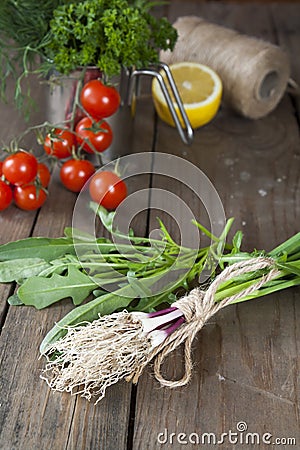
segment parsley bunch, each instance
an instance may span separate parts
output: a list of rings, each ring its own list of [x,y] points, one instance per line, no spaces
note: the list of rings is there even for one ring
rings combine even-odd
[[[79,67],[89,65],[97,66],[107,77],[119,73],[121,66],[140,68],[158,60],[158,49],[164,49],[173,48],[177,38],[177,32],[165,18],[157,19],[149,13],[151,4],[147,1],[138,1],[132,2],[125,0],[85,0],[79,3],[64,4],[55,9],[53,18],[50,23],[49,39],[45,48],[46,56],[51,59],[59,72],[66,74]]]

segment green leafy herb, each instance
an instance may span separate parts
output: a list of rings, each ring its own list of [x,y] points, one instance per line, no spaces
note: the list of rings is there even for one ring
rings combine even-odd
[[[14,259],[19,259],[30,258],[34,253],[34,258],[41,258],[47,261],[52,260],[68,253],[75,253],[74,244],[72,238],[55,238],[55,239],[39,237],[34,237],[32,238],[28,238],[7,243],[0,246],[0,261],[10,261]]]
[[[8,303],[12,306],[18,306],[23,305],[22,301],[19,298],[17,294],[14,294],[12,295],[7,299]]]
[[[274,259],[274,264],[279,272],[277,277],[252,294],[245,297],[238,301],[247,300],[300,284],[300,232],[268,253],[257,250],[251,253],[241,251],[242,233],[237,231],[231,244],[225,243],[232,223],[232,218],[227,223],[220,237],[214,236],[200,224],[194,223],[211,241],[209,245],[196,249],[182,247],[174,241],[163,223],[159,220],[161,239],[152,239],[135,236],[132,229],[128,236],[113,227],[114,214],[91,202],[92,208],[114,239],[95,238],[76,229],[69,228],[65,230],[66,237],[58,238],[29,238],[6,244],[0,246],[0,282],[18,281],[20,285],[16,295],[9,298],[9,303],[13,305],[31,305],[38,309],[44,308],[69,296],[76,307],[60,321],[46,337],[42,345],[45,347],[65,333],[64,326],[96,319],[99,314],[108,314],[124,308],[146,312],[150,312],[176,300],[176,293],[188,290],[199,278],[204,269],[210,271],[211,280],[221,270],[231,264],[264,255]],[[218,288],[215,299],[219,301],[232,295],[241,292],[259,280],[267,273],[268,268],[254,272],[250,272],[224,283]],[[80,304],[89,297],[89,302]],[[163,282],[162,289],[156,288]]]
[[[36,66],[36,56],[43,56],[43,49],[46,44],[50,26],[50,22],[53,17],[53,10],[64,2],[61,0],[26,0],[22,1],[8,0],[1,0],[0,5],[0,76],[1,98],[5,99],[7,78],[12,76],[15,80],[15,99],[18,107],[23,107],[25,98],[29,100],[30,93],[28,90],[27,95],[22,92],[27,90],[21,87],[22,80],[31,72],[35,70]]]
[[[50,266],[43,258],[26,258],[14,259],[0,262],[0,282],[3,283],[15,281],[28,278],[37,275]]]
[[[68,269],[67,275],[63,276],[55,273],[48,278],[36,276],[33,276],[27,279],[18,290],[18,296],[21,302],[26,305],[32,305],[39,309],[45,308],[63,298],[70,297],[72,298],[74,305],[79,305],[97,286],[88,275],[85,274],[71,264]]]
[[[45,48],[46,56],[53,60],[56,67],[61,73],[68,73],[80,66],[93,65],[98,67],[107,76],[118,74],[122,65],[128,67],[135,66],[139,68],[158,61],[158,49],[173,48],[177,37],[176,31],[165,18],[159,19],[154,18],[149,12],[149,2],[130,2],[126,0],[85,0],[76,4],[72,3],[60,6],[54,12],[54,17],[50,24],[49,39]]]
[[[129,273],[128,284],[115,290],[111,293],[101,294],[93,300],[72,310],[51,329],[45,337],[41,345],[40,350],[42,355],[50,345],[65,335],[67,326],[73,326],[80,323],[93,321],[100,315],[110,314],[115,311],[124,308],[145,312],[153,311],[165,303],[172,303],[178,298],[174,294],[178,288],[183,286],[186,290],[190,289],[190,283],[197,277],[209,262],[211,252],[203,248],[199,253],[199,258],[184,280],[175,281],[161,294],[150,296],[147,287],[151,286],[151,278],[144,278],[141,291],[139,285],[137,290],[135,283],[137,281],[136,274]],[[274,258],[274,263],[280,272],[277,278],[265,284],[252,294],[242,298],[240,302],[259,297],[300,284],[299,268],[300,264],[300,232],[267,254],[263,251],[255,251],[251,253],[240,252],[242,232],[237,232],[233,239],[233,245],[223,244],[233,220],[229,220],[222,235],[223,245],[225,252],[219,259],[220,268],[224,268],[225,264],[232,264],[239,261],[247,260],[263,255]],[[228,282],[224,282],[216,292],[215,300],[219,301],[243,291],[267,274],[267,269],[256,272],[251,272],[235,278]],[[197,224],[214,242],[211,249],[215,254],[215,248],[221,243],[221,239],[211,235],[202,225]],[[167,242],[174,242],[162,223],[161,229]],[[107,214],[101,208],[101,217],[110,217],[106,222],[110,225],[111,213]],[[131,307],[133,295],[138,295],[140,299],[136,305]],[[281,264],[282,259],[296,262]]]

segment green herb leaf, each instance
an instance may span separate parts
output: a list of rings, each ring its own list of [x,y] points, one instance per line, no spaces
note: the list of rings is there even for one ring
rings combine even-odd
[[[7,244],[0,245],[0,261],[7,261],[13,259],[18,259],[31,258],[33,254],[35,258],[40,258],[46,261],[50,261],[68,253],[75,254],[75,250],[73,244],[73,240],[68,238],[53,238],[36,237],[32,238],[28,238],[7,243]]]
[[[22,286],[18,289],[18,295],[21,301],[26,305],[31,305],[38,309],[44,308],[64,298],[71,297],[75,305],[81,304],[95,288],[97,285],[93,282],[89,276],[83,273],[78,269],[73,266],[69,266],[68,272],[66,276],[59,275],[55,273],[50,278],[38,277],[32,277],[26,280]]]
[[[299,232],[275,248],[270,252],[269,251],[269,256],[273,257],[277,257],[283,254],[287,253],[291,255],[299,253],[300,232]]]
[[[18,295],[19,294],[14,294],[10,296],[7,300],[8,303],[12,306],[19,306],[23,305],[23,303],[20,299]]]
[[[237,231],[233,238],[232,242],[233,246],[233,248],[232,253],[236,253],[240,252],[241,244],[242,244],[243,234],[241,231]]]
[[[119,74],[121,66],[141,68],[158,61],[158,49],[173,49],[177,38],[177,31],[166,18],[158,19],[148,13],[152,4],[147,1],[105,0],[84,0],[77,3],[63,4],[54,10],[53,18],[50,22],[50,32],[44,49],[48,58],[53,59],[56,67],[62,73],[67,73],[80,66],[95,65],[107,76]]]
[[[19,258],[21,259],[16,259],[0,262],[0,282],[4,283],[9,282],[15,281],[38,275],[44,270],[50,267],[50,264],[43,259],[37,258]]]

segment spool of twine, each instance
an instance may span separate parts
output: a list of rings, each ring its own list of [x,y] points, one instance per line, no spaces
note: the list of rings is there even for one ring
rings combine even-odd
[[[248,118],[257,119],[267,115],[277,106],[285,91],[290,77],[290,64],[288,55],[280,48],[268,42],[241,34],[233,30],[207,22],[202,18],[194,16],[185,16],[178,19],[174,24],[179,36],[174,51],[161,52],[160,59],[170,65],[176,62],[186,61],[197,62],[211,67],[222,79],[224,91],[224,102],[237,112]]]

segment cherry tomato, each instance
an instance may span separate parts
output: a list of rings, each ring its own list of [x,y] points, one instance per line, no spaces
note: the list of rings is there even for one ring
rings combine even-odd
[[[0,211],[2,211],[6,209],[11,204],[13,196],[12,190],[9,185],[2,180],[0,180]]]
[[[2,175],[2,169],[3,163],[4,162],[0,161],[0,178]]]
[[[15,188],[13,197],[16,205],[20,208],[24,210],[34,210],[40,208],[45,202],[47,198],[45,191],[41,188],[38,192],[34,184],[29,184],[25,186],[19,186]]]
[[[71,131],[65,129],[61,129],[57,128],[52,132],[47,134],[44,143],[44,149],[46,153],[59,159],[63,159],[71,156],[72,152],[72,148],[76,145],[76,139],[74,135]]]
[[[24,151],[20,151],[9,156],[4,160],[2,168],[3,175],[5,176],[6,180],[15,185],[20,186],[32,182],[36,176],[38,168],[38,164],[37,160],[34,155]]]
[[[81,91],[80,97],[80,101],[83,107],[87,113],[97,120],[108,117],[115,113],[118,109],[120,104],[120,96],[117,90],[113,87],[105,85],[99,80],[91,80],[84,85]]]
[[[63,184],[66,188],[74,192],[79,192],[83,187],[86,182],[95,172],[95,168],[91,162],[86,160],[82,160],[70,159],[63,164],[60,170],[60,177]]]
[[[118,175],[113,172],[107,171],[100,171],[95,174],[91,179],[89,186],[89,192],[92,199],[93,200],[107,209],[112,210],[116,209],[119,204],[126,198],[127,194],[127,188],[125,183]]]
[[[77,143],[88,153],[102,152],[106,150],[111,144],[113,137],[112,131],[110,126],[107,122],[103,120],[99,122],[93,122],[89,117],[85,117],[80,120],[75,129],[77,136],[76,135]]]
[[[49,184],[51,176],[50,172],[47,166],[43,163],[39,163],[38,166],[38,170],[37,175],[42,186],[46,188]]]

